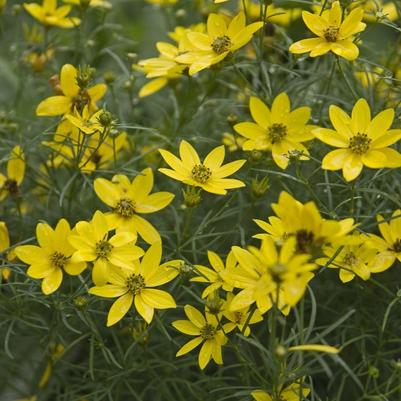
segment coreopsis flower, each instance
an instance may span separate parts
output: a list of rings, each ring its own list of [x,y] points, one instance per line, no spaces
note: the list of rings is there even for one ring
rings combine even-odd
[[[176,42],[178,46],[179,53],[183,53],[192,49],[192,46],[187,37],[187,32],[197,32],[204,33],[206,30],[206,23],[196,23],[198,24],[193,24],[187,27],[180,26],[176,26],[173,31],[168,33],[168,36]]]
[[[387,2],[385,3],[381,0],[365,0],[358,5],[363,7],[365,12],[364,15],[364,20],[368,22],[375,22],[381,19],[386,19],[390,21],[396,21],[399,17],[397,6],[395,2]]]
[[[237,264],[236,260],[233,253],[231,251],[227,256],[225,264],[220,256],[213,252],[208,250],[207,254],[210,265],[212,268],[200,265],[195,265],[195,271],[200,274],[190,280],[196,282],[207,283],[209,284],[205,289],[202,294],[202,298],[205,298],[212,293],[220,288],[226,291],[231,291],[232,287],[225,282],[219,273],[225,269],[229,269],[234,268]]]
[[[160,90],[166,86],[170,80],[180,78],[187,66],[176,62],[175,59],[178,56],[179,52],[177,47],[169,43],[163,42],[159,42],[155,45],[160,53],[159,57],[140,60],[138,63],[139,68],[145,73],[147,78],[155,78],[143,86],[142,87],[139,92],[139,96],[142,97],[148,96]]]
[[[8,229],[6,223],[0,220],[0,253],[4,262],[7,263],[7,261],[12,262],[16,259],[15,250],[13,249],[10,250],[10,239]],[[8,267],[0,267],[0,275],[4,281],[8,281],[11,275],[11,271]],[[0,265],[1,266],[1,262]]]
[[[225,281],[241,291],[235,295],[230,304],[230,311],[240,311],[255,303],[261,314],[266,313],[275,304],[284,314],[288,314],[291,307],[295,306],[304,294],[307,284],[315,275],[311,272],[317,268],[317,265],[308,262],[310,255],[297,253],[295,237],[288,238],[278,251],[272,238],[267,237],[262,240],[260,248],[250,247],[246,250],[237,246],[231,248],[238,262],[239,266],[233,269],[227,269],[220,273]]]
[[[351,117],[338,106],[331,105],[329,109],[330,120],[335,130],[324,128],[316,128],[313,132],[316,137],[323,142],[335,147],[339,148],[328,153],[323,159],[322,168],[328,170],[337,170],[342,169],[345,180],[350,182],[359,176],[364,166],[375,169],[388,167],[393,168],[401,167],[401,154],[394,149],[388,147],[401,139],[401,129],[390,129],[394,119],[394,109],[387,109],[379,113],[372,119],[369,105],[365,99],[359,99],[354,105]]]
[[[263,25],[261,21],[246,25],[245,16],[242,11],[234,17],[227,26],[226,19],[221,15],[212,13],[208,15],[207,26],[207,33],[191,32],[187,32],[187,38],[193,48],[185,53],[178,56],[175,61],[189,65],[189,74],[192,75],[200,71],[220,62],[230,54],[247,44],[252,38],[254,33],[260,29]]]
[[[76,224],[74,231],[69,237],[69,242],[75,250],[71,260],[74,262],[93,262],[92,279],[97,286],[106,284],[111,273],[116,267],[130,269],[134,260],[138,259],[145,253],[142,249],[135,245],[136,237],[134,233],[124,231],[111,235],[107,220],[103,213],[96,211],[91,222],[81,221]]]
[[[369,238],[368,245],[377,251],[378,253],[371,265],[372,267],[372,272],[376,273],[384,271],[391,267],[395,262],[397,260],[401,262],[401,209],[397,209],[393,213],[389,222],[385,222],[383,216],[379,215],[377,217],[378,227],[382,237],[373,234],[369,234]]]
[[[263,317],[258,309],[251,311],[249,306],[233,311],[231,309],[231,303],[235,296],[231,293],[227,293],[227,297],[223,305],[223,315],[229,322],[224,324],[224,330],[226,334],[232,331],[237,328],[245,336],[249,336],[251,332],[249,325],[257,323],[263,320]]]
[[[108,1],[102,0],[63,0],[63,2],[69,4],[77,6],[86,7],[90,7],[107,9],[108,10],[112,8],[112,4]]]
[[[147,168],[141,171],[131,182],[127,176],[121,175],[115,175],[111,181],[103,178],[97,178],[94,183],[94,189],[98,197],[106,204],[113,209],[105,214],[109,226],[118,231],[129,231],[140,235],[144,240],[150,244],[161,241],[160,235],[154,226],[139,215],[142,214],[147,214],[156,212],[168,206],[174,198],[174,194],[167,192],[159,192],[151,193],[154,181],[153,172],[151,168]]]
[[[302,17],[306,25],[317,37],[308,39],[304,39],[294,43],[290,46],[289,51],[295,54],[309,53],[310,57],[316,57],[331,52],[348,60],[355,60],[359,54],[359,49],[355,43],[355,35],[361,32],[366,28],[366,24],[362,22],[364,14],[364,9],[360,7],[353,9],[343,20],[343,11],[340,5],[339,1],[335,1],[332,5],[330,10],[326,10],[320,15],[311,13],[307,11],[302,11]]]
[[[273,238],[276,243],[281,244],[287,237],[295,237],[296,241],[296,250],[300,253],[309,253],[313,255],[320,252],[322,246],[326,244],[336,243],[340,240],[354,228],[354,219],[350,218],[344,219],[339,221],[323,219],[318,209],[313,201],[303,204],[284,191],[280,194],[278,203],[272,204],[272,207],[277,216],[272,216],[266,221],[255,219],[255,223],[267,233],[258,234],[253,237],[260,239],[268,237]]]
[[[159,168],[159,171],[168,176],[191,186],[199,187],[208,192],[216,194],[225,195],[228,189],[232,189],[246,186],[241,180],[226,178],[241,168],[246,160],[238,160],[222,165],[225,155],[225,149],[224,145],[217,147],[210,152],[202,163],[195,149],[186,141],[182,139],[179,150],[181,159],[178,158],[170,152],[162,149],[159,150],[163,158],[172,169]]]
[[[141,261],[137,260],[129,264],[129,267],[113,269],[107,277],[108,284],[93,287],[89,289],[89,293],[95,295],[108,298],[118,298],[111,307],[108,314],[107,323],[108,327],[114,325],[124,317],[134,303],[137,313],[149,324],[153,319],[155,309],[164,309],[175,308],[176,304],[173,298],[168,292],[154,288],[167,283],[174,279],[178,274],[177,263],[181,261],[171,261],[160,265],[162,250],[161,241],[151,245],[144,255]]]
[[[76,108],[72,114],[66,114],[65,117],[68,121],[80,131],[84,133],[89,135],[93,134],[97,132],[103,132],[106,128],[100,123],[99,119],[100,115],[105,112],[103,109],[99,110],[90,116],[88,105],[86,105],[83,109],[81,114]],[[60,135],[60,131],[55,133],[59,136]],[[69,132],[69,134],[65,136],[71,136]]]
[[[97,110],[96,102],[100,100],[105,94],[107,87],[105,84],[97,84],[89,88],[89,86],[93,73],[88,69],[83,69],[77,70],[72,64],[65,64],[62,68],[60,74],[60,84],[58,88],[59,94],[48,98],[42,101],[37,108],[35,113],[39,116],[56,116],[74,112],[74,108],[81,112],[87,105],[90,114]]]
[[[43,0],[42,6],[36,3],[23,3],[25,10],[33,17],[46,27],[54,26],[61,28],[72,28],[78,26],[81,22],[79,18],[67,16],[70,12],[72,7],[68,5],[57,7],[57,0]]]
[[[299,380],[287,386],[280,385],[276,392],[280,400],[281,401],[299,401],[302,399],[306,399],[310,392],[310,388],[306,387],[307,386],[301,385],[301,380]],[[273,401],[277,398],[267,392],[263,390],[255,390],[251,392],[251,395],[255,401]]]
[[[245,143],[245,138],[244,138],[240,136],[234,136],[233,134],[226,132],[224,132],[222,136],[222,140],[221,142],[226,146],[229,151],[230,152],[234,152],[242,148],[244,141]]]
[[[36,227],[36,236],[39,246],[31,245],[26,245],[18,246],[15,250],[16,255],[20,260],[29,265],[27,275],[35,279],[42,279],[41,289],[44,294],[48,295],[56,291],[60,286],[62,282],[64,272],[73,276],[81,274],[86,267],[86,262],[82,260],[78,261],[71,258],[72,254],[74,253],[74,249],[69,242],[68,239],[72,231],[67,220],[61,218],[53,230],[51,226],[45,223],[39,223]]]
[[[16,145],[10,153],[9,159],[7,163],[7,171],[6,175],[0,174],[0,201],[4,200],[8,196],[18,196],[20,191],[20,186],[24,178],[25,172],[25,157],[23,152],[20,146]]]
[[[364,280],[368,280],[371,275],[377,251],[368,246],[367,243],[368,236],[362,234],[354,233],[354,234],[346,236],[334,246],[331,245],[323,248],[325,256],[316,260],[316,263],[322,266],[339,269],[339,278],[344,283],[351,281],[357,276]]]
[[[184,334],[195,336],[195,338],[186,343],[176,354],[177,357],[184,355],[191,351],[202,343],[198,358],[198,363],[202,371],[212,359],[219,365],[223,364],[222,353],[222,346],[226,344],[227,339],[223,331],[219,326],[219,322],[215,315],[207,313],[204,315],[197,309],[190,305],[185,305],[184,310],[188,320],[177,320],[172,323],[173,327]]]
[[[278,95],[274,100],[270,109],[259,99],[251,96],[249,104],[251,114],[255,122],[245,122],[239,123],[234,126],[235,131],[247,139],[242,146],[243,150],[249,151],[254,150],[268,150],[272,152],[273,159],[278,166],[283,169],[287,168],[289,162],[289,158],[294,152],[300,154],[300,159],[304,160],[307,159],[308,151],[302,143],[313,139],[312,129],[316,126],[307,125],[308,120],[310,119],[311,111],[310,107],[300,107],[292,111],[289,96],[283,92]]]

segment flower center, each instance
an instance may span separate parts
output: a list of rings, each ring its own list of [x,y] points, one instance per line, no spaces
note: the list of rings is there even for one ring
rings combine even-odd
[[[108,259],[107,258],[113,248],[113,245],[111,244],[106,240],[101,240],[96,243],[95,252],[98,258]]]
[[[78,95],[73,98],[72,105],[72,110],[73,110],[75,106],[79,113],[83,113],[82,112],[86,105],[90,104],[90,96],[87,90],[83,90],[81,89],[78,94]]]
[[[227,35],[222,35],[224,36],[219,36],[215,38],[211,45],[212,48],[215,53],[219,55],[229,50],[232,45],[232,43],[230,39]]]
[[[273,281],[277,282],[281,282],[282,280],[282,276],[287,270],[287,266],[283,264],[279,263],[273,264],[275,265],[270,266],[269,270],[272,277]]]
[[[7,179],[4,184],[3,189],[7,191],[11,194],[14,195],[18,194],[19,190],[16,180],[12,179]]]
[[[211,177],[212,173],[210,169],[202,164],[199,164],[194,166],[191,172],[192,176],[193,179],[198,182],[202,184],[205,184]]]
[[[401,238],[400,238],[396,239],[396,240],[393,245],[393,251],[397,253],[401,253]]]
[[[132,274],[127,278],[126,285],[128,289],[128,291],[135,295],[138,295],[145,286],[145,281],[144,277],[140,274]]]
[[[243,316],[243,314],[244,313],[238,311],[234,312],[234,322],[237,324],[241,324]]]
[[[201,328],[200,333],[201,337],[205,340],[209,340],[213,339],[216,333],[216,328],[210,324],[207,323],[206,325]]]
[[[63,268],[67,262],[69,258],[67,257],[63,254],[59,252],[54,252],[50,257],[51,264],[56,267],[61,268]]]
[[[349,252],[344,256],[343,261],[343,263],[351,267],[355,266],[357,262],[357,258],[353,252]]]
[[[349,147],[351,150],[353,152],[360,155],[366,153],[369,149],[370,142],[372,141],[368,136],[367,134],[359,133],[358,133],[351,138],[350,137]]]
[[[335,26],[329,26],[328,28],[324,30],[323,35],[327,42],[336,42],[339,32],[339,28]]]
[[[297,252],[300,253],[308,253],[313,243],[314,239],[314,233],[310,231],[302,229],[298,230],[295,234],[297,242]]]
[[[268,135],[270,140],[272,144],[279,142],[287,135],[287,127],[283,124],[279,123],[275,123],[268,127]]]
[[[119,200],[119,201],[114,209],[114,211],[124,217],[132,217],[135,213],[135,204],[132,200],[127,198],[124,198]]]

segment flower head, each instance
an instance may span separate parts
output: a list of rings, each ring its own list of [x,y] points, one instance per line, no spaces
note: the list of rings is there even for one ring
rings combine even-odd
[[[229,189],[242,187],[246,185],[241,181],[234,179],[225,178],[240,169],[246,160],[239,160],[223,165],[225,154],[225,149],[224,145],[219,146],[211,151],[202,162],[199,157],[195,149],[186,141],[182,140],[180,146],[180,154],[181,160],[169,152],[163,149],[159,150],[166,163],[174,169],[159,168],[159,171],[168,176],[191,186],[201,187],[205,191],[216,194],[225,195]]]
[[[293,53],[298,54],[310,52],[310,57],[318,57],[331,51],[337,55],[345,58],[349,60],[353,60],[357,58],[359,54],[359,50],[356,44],[354,43],[355,35],[365,29],[366,24],[361,22],[364,15],[364,9],[360,7],[354,9],[342,20],[343,11],[339,1],[335,1],[332,5],[330,10],[325,11],[320,15],[311,13],[307,11],[302,11],[302,17],[306,26],[318,37],[309,39],[304,39],[295,43],[290,46],[289,51]]]
[[[20,146],[16,145],[11,151],[9,159],[7,163],[7,171],[6,175],[0,174],[0,201],[5,199],[8,196],[19,196],[20,186],[24,178],[25,172],[25,157],[23,152]]]
[[[42,279],[42,292],[47,295],[53,293],[58,289],[62,282],[64,272],[70,275],[79,275],[86,267],[86,262],[82,260],[78,261],[72,260],[71,257],[74,252],[74,248],[69,243],[68,239],[71,233],[71,229],[69,224],[66,219],[61,219],[54,230],[47,224],[43,223],[39,223],[36,228],[36,235],[39,246],[31,245],[24,245],[16,247],[15,252],[18,258],[30,266],[27,271],[27,275],[36,279]]]
[[[161,242],[156,242],[146,252],[141,260],[132,262],[128,268],[120,269],[122,268],[113,269],[107,277],[107,284],[90,288],[88,293],[102,297],[113,298],[118,297],[111,307],[107,319],[107,326],[113,325],[122,319],[130,309],[133,303],[139,315],[149,324],[153,319],[155,309],[167,309],[176,307],[175,301],[168,292],[153,288],[164,284],[170,281],[176,277],[178,273],[177,266],[182,262],[177,260],[161,264],[162,249]]]
[[[304,385],[301,384],[301,380],[299,380],[287,386],[280,385],[277,391],[280,401],[299,401],[307,397],[310,393],[310,389]],[[267,392],[263,390],[254,390],[251,394],[255,401],[272,401],[276,399]]]
[[[223,363],[221,347],[228,341],[223,331],[219,326],[219,323],[215,315],[207,314],[203,315],[200,311],[190,305],[185,305],[184,310],[188,320],[181,320],[175,321],[171,324],[179,331],[188,335],[194,336],[196,337],[187,343],[176,353],[176,357],[184,355],[191,351],[198,346],[202,344],[199,354],[198,363],[201,369],[204,369],[212,358],[219,366]]]
[[[401,154],[394,149],[388,147],[401,139],[401,129],[390,129],[394,118],[394,109],[387,109],[379,113],[372,119],[369,105],[365,99],[359,99],[354,106],[351,117],[337,106],[330,106],[329,113],[331,122],[335,129],[317,128],[312,132],[319,140],[340,149],[329,152],[324,158],[322,162],[322,168],[328,170],[337,170],[342,169],[344,177],[346,181],[351,181],[359,176],[364,166],[371,168],[396,168],[401,166]]]
[[[26,11],[33,17],[45,26],[55,26],[61,28],[72,28],[78,26],[81,22],[79,18],[73,17],[67,17],[71,10],[71,6],[67,5],[57,7],[57,0],[43,0],[42,6],[36,3],[24,3],[23,5]]]
[[[313,139],[312,129],[316,127],[307,124],[311,113],[310,107],[301,107],[291,111],[290,99],[287,94],[283,92],[275,98],[270,109],[259,99],[251,96],[249,104],[251,114],[255,122],[245,122],[234,125],[234,130],[247,139],[242,146],[243,150],[270,150],[274,160],[278,166],[284,169],[288,166],[289,160],[289,156],[294,152],[300,152],[302,159],[307,159],[308,151],[302,143],[303,142]]]

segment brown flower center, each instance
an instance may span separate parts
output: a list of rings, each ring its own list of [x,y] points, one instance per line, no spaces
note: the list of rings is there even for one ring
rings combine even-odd
[[[124,198],[119,200],[119,201],[114,209],[115,212],[123,217],[132,217],[135,213],[135,204],[133,200],[126,198]]]
[[[4,184],[3,189],[7,191],[12,195],[17,195],[19,191],[19,189],[17,181],[13,179],[7,179]]]
[[[232,44],[231,40],[230,39],[227,35],[222,35],[224,36],[219,36],[215,38],[211,45],[212,48],[215,53],[219,55],[227,51],[231,48]]]
[[[335,26],[329,26],[328,28],[324,30],[323,35],[327,42],[336,42],[338,37],[339,32],[339,28]]]
[[[243,317],[243,313],[238,311],[234,312],[234,322],[237,324],[241,324]]]
[[[59,252],[54,252],[50,257],[50,261],[52,265],[59,268],[63,268],[67,262],[69,258],[67,257],[63,254]]]
[[[113,249],[113,245],[108,242],[110,241],[105,240],[101,240],[97,242],[95,248],[95,252],[98,258],[107,259],[107,258],[112,250]]]
[[[393,245],[393,249],[392,250],[397,253],[401,253],[401,238],[400,238],[396,239],[396,240]]]
[[[275,123],[268,127],[268,135],[271,142],[273,144],[280,142],[287,134],[287,127],[283,124],[279,123]]]
[[[212,172],[210,169],[202,164],[199,164],[194,166],[191,172],[192,178],[196,181],[202,184],[204,184],[211,178]]]
[[[212,325],[208,323],[200,329],[200,334],[203,340],[209,340],[213,339],[216,334],[216,328]]]
[[[140,294],[141,290],[145,288],[145,281],[144,277],[140,274],[131,274],[127,279],[126,284],[128,291],[135,295],[136,295]]]
[[[297,244],[297,252],[300,253],[308,253],[312,246],[314,241],[314,233],[310,231],[303,229],[299,230],[295,233]]]
[[[369,149],[370,142],[372,141],[368,136],[367,134],[362,133],[358,133],[351,138],[350,137],[349,148],[353,153],[355,153],[361,155],[367,152]]]
[[[349,252],[344,256],[343,261],[343,263],[348,266],[351,267],[355,266],[358,260],[356,256],[353,252]]]

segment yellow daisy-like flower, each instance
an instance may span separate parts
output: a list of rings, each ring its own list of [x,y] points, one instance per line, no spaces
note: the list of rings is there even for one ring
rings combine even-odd
[[[140,89],[139,94],[140,97],[148,96],[162,89],[168,84],[169,80],[176,79],[182,76],[183,73],[187,66],[182,64],[178,64],[175,60],[179,53],[178,48],[170,43],[162,42],[158,42],[156,46],[160,53],[159,57],[155,58],[151,58],[139,61],[138,64],[139,68],[145,73],[147,78],[154,78]],[[133,69],[138,66],[133,65]]]
[[[317,127],[306,124],[310,118],[311,110],[309,107],[301,107],[291,111],[291,107],[290,100],[287,94],[283,92],[276,97],[272,104],[271,110],[259,99],[251,96],[249,104],[251,114],[256,123],[250,122],[242,122],[234,126],[235,131],[247,139],[242,146],[243,150],[249,151],[254,150],[271,150],[273,159],[278,166],[283,169],[287,168],[289,161],[289,156],[294,152],[301,155],[300,159],[307,160],[308,151],[302,143],[313,139],[312,129]]]
[[[207,155],[202,163],[196,151],[187,141],[182,140],[180,144],[180,159],[168,151],[161,149],[159,151],[166,162],[173,169],[160,168],[159,171],[168,176],[191,186],[200,187],[204,190],[211,193],[223,195],[227,194],[227,189],[240,188],[246,185],[240,180],[224,178],[234,173],[242,167],[246,160],[238,160],[223,165],[225,154],[225,149],[224,145],[215,148]]]
[[[302,384],[302,390],[300,380],[287,386],[280,386],[277,390],[278,397],[282,401],[301,401],[300,395],[302,394],[302,399],[306,398],[310,393],[310,389]],[[256,390],[251,393],[251,395],[255,401],[273,401],[276,399],[267,392],[263,390]]]
[[[222,329],[219,328],[219,323],[215,315],[207,314],[203,315],[200,311],[190,305],[185,305],[184,310],[188,320],[179,320],[172,323],[173,327],[185,334],[196,337],[187,343],[176,353],[176,357],[184,355],[191,351],[202,343],[198,358],[198,363],[202,371],[212,359],[219,365],[223,364],[222,353],[222,346],[226,344],[227,340]]]
[[[137,237],[134,233],[123,231],[111,236],[109,235],[110,229],[107,223],[107,220],[103,213],[96,211],[91,222],[81,221],[76,224],[73,234],[69,236],[69,241],[75,250],[71,260],[75,262],[93,262],[92,279],[95,285],[105,285],[111,273],[116,266],[123,268],[130,269],[133,261],[140,258],[145,253],[142,249],[134,245]]]
[[[263,318],[259,310],[254,310],[250,318],[249,317],[251,312],[249,306],[244,308],[233,311],[231,309],[231,303],[235,296],[231,293],[227,293],[227,297],[224,303],[223,308],[223,315],[229,322],[224,325],[224,330],[226,334],[232,331],[237,328],[245,336],[249,336],[251,332],[249,325],[257,323],[263,320]]]
[[[81,6],[83,5],[87,7],[96,7],[106,9],[108,10],[112,8],[112,4],[108,1],[102,0],[63,0],[64,3],[71,4],[77,6]]]
[[[227,26],[226,19],[221,15],[212,13],[208,16],[207,25],[207,33],[195,32],[188,32],[187,35],[188,40],[192,46],[192,50],[180,55],[176,59],[178,62],[190,65],[188,74],[192,75],[200,71],[220,62],[230,54],[247,44],[252,38],[254,33],[263,26],[263,22],[255,22],[246,26],[245,16],[243,12],[238,13]]]
[[[160,235],[153,225],[143,218],[138,214],[147,214],[156,212],[168,206],[174,198],[174,194],[167,192],[161,192],[151,193],[154,181],[153,176],[153,172],[151,168],[146,168],[135,177],[131,182],[128,177],[121,175],[115,175],[111,181],[101,178],[97,178],[94,183],[94,189],[98,197],[106,204],[112,208],[111,212],[105,213],[109,226],[118,231],[129,231],[140,235],[144,240],[150,244],[161,241]]]
[[[86,261],[76,261],[71,259],[74,249],[70,244],[68,240],[71,233],[71,229],[69,224],[66,219],[61,219],[54,230],[47,224],[43,223],[39,223],[36,228],[36,235],[39,246],[28,245],[19,246],[14,250],[18,258],[30,266],[27,271],[27,275],[35,279],[42,279],[42,283],[41,287],[44,294],[48,295],[56,291],[61,285],[64,271],[70,275],[79,275],[86,267]]]
[[[225,153],[224,145],[219,146],[211,151],[201,163],[197,152],[187,141],[183,140],[180,144],[180,159],[164,149],[160,149],[159,151],[165,161],[173,170],[165,168],[159,168],[160,172],[186,184],[196,187],[200,187],[205,191],[220,195],[226,195],[227,189],[240,188],[246,186],[242,181],[229,178],[225,178],[239,170],[247,160],[237,160],[223,165]]]
[[[379,253],[372,262],[372,273],[381,272],[386,270],[392,266],[395,262],[397,260],[401,262],[401,208],[393,212],[391,220],[389,222],[385,222],[383,216],[379,215],[377,217],[379,231],[382,237],[376,236],[378,235],[369,234],[369,238],[368,245],[377,251]]]
[[[339,269],[339,278],[344,283],[351,281],[357,276],[364,280],[368,280],[375,267],[374,262],[377,251],[368,246],[367,243],[368,236],[361,234],[355,233],[352,235],[345,236],[342,241],[336,243],[336,246],[323,247],[323,251],[326,256],[327,257],[317,258],[316,263],[322,266]],[[339,252],[339,246],[343,246]]]
[[[80,114],[76,108],[73,114],[66,114],[65,118],[74,126],[84,133],[89,135],[93,134],[97,132],[103,132],[105,129],[103,125],[99,122],[99,118],[102,113],[104,113],[104,110],[99,110],[90,116],[88,106],[85,106]],[[70,133],[66,136],[71,136]],[[59,137],[60,132],[57,133]],[[71,131],[74,132],[73,128]]]
[[[310,57],[316,57],[327,53],[330,51],[348,60],[355,60],[359,54],[359,50],[357,46],[354,42],[356,34],[361,32],[366,28],[366,24],[362,22],[364,14],[364,9],[360,7],[353,9],[342,21],[343,13],[339,1],[335,1],[332,5],[330,10],[326,10],[320,15],[311,13],[307,11],[302,11],[302,17],[307,27],[318,37],[302,40],[294,43],[290,46],[289,51],[296,54],[300,54],[310,52]]]
[[[81,22],[79,18],[73,17],[68,16],[71,10],[71,6],[65,5],[57,8],[57,0],[43,0],[42,6],[36,3],[22,3],[26,11],[43,25],[47,27],[51,26],[55,26],[61,28],[72,28],[78,26]]]
[[[317,128],[313,132],[316,137],[323,142],[340,149],[329,152],[324,158],[322,162],[322,168],[328,170],[337,170],[342,169],[344,177],[346,181],[352,181],[360,175],[364,165],[370,168],[396,168],[401,166],[401,154],[394,149],[388,147],[398,141],[401,137],[401,129],[390,129],[394,118],[394,109],[387,109],[379,113],[372,120],[369,105],[365,99],[359,99],[354,106],[351,117],[337,106],[331,105],[329,110],[330,120],[335,129]]]
[[[25,172],[25,157],[23,152],[20,146],[16,145],[11,151],[9,159],[7,163],[7,175],[0,174],[0,201],[4,200],[8,195],[15,196],[19,196],[20,186],[24,178]]]
[[[208,287],[204,290],[202,294],[202,298],[205,298],[212,293],[220,288],[226,291],[231,291],[233,287],[224,282],[224,281],[219,273],[227,268],[228,269],[233,268],[238,264],[232,252],[228,253],[226,260],[226,264],[215,252],[209,251],[207,253],[209,262],[212,268],[213,269],[200,265],[195,265],[196,270],[200,275],[191,279],[194,282],[209,283]]]
[[[323,245],[331,243],[336,243],[340,240],[354,228],[354,219],[350,218],[338,221],[323,219],[317,207],[313,201],[303,204],[284,191],[280,194],[278,203],[272,204],[272,207],[277,216],[270,216],[267,222],[255,219],[255,223],[267,233],[254,235],[254,238],[263,239],[267,237],[273,238],[276,243],[281,244],[289,237],[295,237],[296,241],[296,250],[300,253],[308,253],[313,254],[318,253]]]
[[[60,74],[60,86],[62,93],[62,95],[52,96],[42,101],[38,106],[35,113],[39,116],[57,116],[72,113],[76,107],[80,113],[86,105],[88,107],[90,114],[97,110],[96,102],[102,98],[105,94],[107,87],[105,84],[97,84],[90,88],[86,88],[81,81],[81,86],[78,85],[79,72],[72,64],[65,64],[62,68]]]
[[[273,301],[284,314],[288,314],[290,309],[300,300],[306,289],[307,284],[314,276],[311,271],[318,267],[314,264],[308,262],[310,255],[306,254],[300,254],[296,252],[296,241],[294,237],[288,238],[278,252],[272,238],[267,237],[262,240],[260,249],[250,246],[248,251],[235,245],[232,250],[240,266],[233,269],[227,269],[221,273],[223,279],[234,287],[240,289],[239,293],[235,295],[230,304],[230,311],[237,311],[246,308],[255,303],[261,314],[266,312],[272,307]]]
[[[10,239],[8,229],[6,223],[0,220],[0,253],[4,262],[7,263],[7,261],[13,262],[16,258],[15,251],[14,249],[10,250]],[[11,271],[8,267],[0,268],[0,273],[2,280],[7,281],[11,278]],[[1,266],[2,261],[0,265]]]
[[[103,297],[112,298],[118,297],[111,307],[107,319],[107,327],[112,326],[122,319],[130,309],[133,303],[139,315],[149,324],[153,319],[155,309],[162,309],[175,308],[176,304],[173,298],[168,292],[160,290],[154,288],[169,282],[177,276],[178,272],[177,266],[181,261],[171,261],[160,265],[162,253],[162,247],[160,241],[152,245],[144,255],[141,261],[136,260],[130,264],[129,268],[111,270],[107,280],[110,284],[100,286],[96,286],[89,289],[89,293],[95,295]]]

